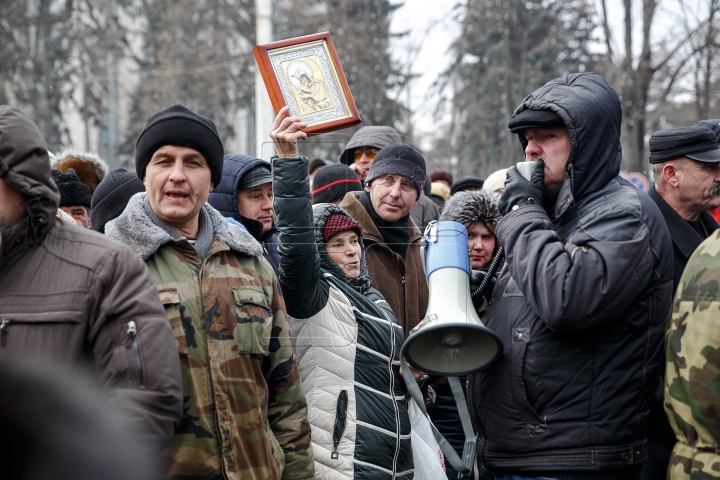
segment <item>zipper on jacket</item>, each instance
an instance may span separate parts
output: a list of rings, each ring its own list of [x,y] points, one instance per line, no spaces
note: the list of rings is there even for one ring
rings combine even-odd
[[[391,342],[391,352],[389,365],[390,381],[390,393],[393,403],[395,415],[396,429],[396,447],[393,459],[392,472],[392,479],[395,479],[397,474],[397,461],[399,454],[401,438],[401,432],[399,414],[399,410],[394,389],[395,378],[393,370],[392,362],[395,356],[396,349],[395,340],[395,328],[390,324],[390,330],[391,334],[390,338]]]
[[[39,317],[43,318],[49,315],[59,316],[60,315],[79,315],[83,313],[80,311],[59,311],[57,312],[25,313],[16,313],[4,314],[7,316],[13,317],[13,322],[18,323],[26,323],[25,319],[30,319]],[[7,347],[8,327],[11,322],[12,321],[7,318],[0,320],[0,347]]]
[[[3,319],[0,323],[0,345],[1,347],[5,347],[7,343],[7,338],[8,332],[7,328],[10,321],[6,319]]]
[[[144,381],[144,377],[141,354],[140,355],[139,339],[137,333],[137,324],[132,320],[128,322],[128,325],[126,343],[126,349],[133,349],[133,352],[135,359],[139,383],[139,389],[145,389]]]
[[[389,392],[392,399],[395,413],[396,431],[396,450],[393,458],[392,477],[395,480],[397,472],[397,459],[399,455],[401,431],[398,407],[394,389],[395,378],[392,363],[395,356],[396,348],[395,330],[391,319],[386,314],[383,308],[379,307],[380,310],[384,318],[390,322],[390,334],[391,348],[389,365],[390,385]],[[404,275],[403,277],[403,284],[404,282]]]

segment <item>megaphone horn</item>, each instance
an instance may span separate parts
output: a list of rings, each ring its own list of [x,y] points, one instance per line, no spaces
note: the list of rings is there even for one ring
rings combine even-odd
[[[424,241],[427,246],[424,257],[429,289],[429,302],[426,316],[411,332],[403,348],[403,355],[412,366],[426,373],[439,376],[456,376],[474,373],[490,366],[503,353],[502,343],[496,334],[484,326],[473,305],[469,285],[470,269],[466,227],[450,220],[431,224],[426,231]]]

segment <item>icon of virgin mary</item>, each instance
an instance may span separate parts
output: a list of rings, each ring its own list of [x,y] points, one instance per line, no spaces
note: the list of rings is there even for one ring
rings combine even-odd
[[[328,109],[333,108],[333,104],[330,98],[327,87],[324,81],[321,77],[316,79],[313,70],[307,62],[303,60],[294,60],[287,66],[287,73],[290,81],[300,97],[300,103],[299,107],[301,115],[313,113]]]

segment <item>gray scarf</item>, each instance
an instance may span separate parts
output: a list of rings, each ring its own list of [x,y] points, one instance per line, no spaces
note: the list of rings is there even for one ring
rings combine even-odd
[[[204,208],[201,208],[199,216],[199,229],[197,238],[194,247],[198,253],[199,257],[204,260],[211,246],[214,237],[214,233],[212,229],[212,223],[209,215]],[[184,238],[178,232],[168,225],[157,216],[153,210],[146,195],[144,202],[144,210],[153,223],[162,229],[174,239],[179,239]]]

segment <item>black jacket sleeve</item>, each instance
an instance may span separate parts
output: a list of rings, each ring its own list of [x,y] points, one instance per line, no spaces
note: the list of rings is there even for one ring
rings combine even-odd
[[[327,303],[329,296],[329,284],[322,279],[318,249],[314,229],[308,177],[308,160],[304,157],[298,158],[273,158],[273,191],[276,216],[275,224],[279,234],[279,243],[278,250],[280,261],[280,283],[288,313],[292,317],[300,319],[311,317],[320,311]]]
[[[653,278],[657,256],[650,242],[650,232],[644,223],[621,208],[608,208],[585,224],[582,232],[564,240],[559,236],[545,211],[540,206],[527,206],[510,212],[497,223],[498,236],[507,253],[507,263],[513,278],[537,315],[554,331],[571,332],[594,327],[613,320],[646,288]],[[598,238],[590,234],[594,230],[604,230],[611,240]]]

